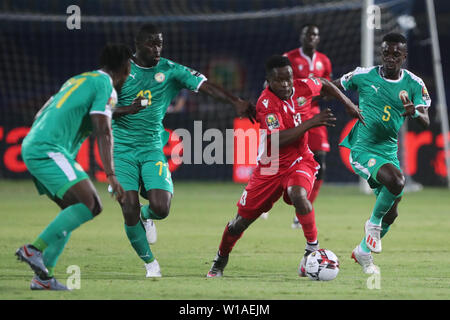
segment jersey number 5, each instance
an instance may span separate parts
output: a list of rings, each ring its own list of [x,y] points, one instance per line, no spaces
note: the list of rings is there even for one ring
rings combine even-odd
[[[137,95],[137,97],[141,97],[147,99],[148,101],[147,107],[148,106],[152,105],[151,104],[152,95],[150,90],[141,90]]]
[[[382,120],[386,122],[390,120],[391,114],[389,111],[391,108],[391,106],[385,106],[384,109],[384,115],[382,116]]]

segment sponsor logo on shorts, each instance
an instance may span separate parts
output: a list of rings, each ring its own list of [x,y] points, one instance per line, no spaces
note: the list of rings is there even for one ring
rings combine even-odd
[[[77,169],[79,171],[84,171],[82,167],[79,163],[75,163],[74,165],[75,169]]]

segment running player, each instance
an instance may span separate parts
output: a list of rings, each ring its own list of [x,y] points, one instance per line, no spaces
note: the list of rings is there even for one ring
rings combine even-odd
[[[69,289],[54,278],[54,268],[72,232],[84,223],[99,215],[102,210],[102,204],[94,186],[75,158],[82,143],[91,132],[96,136],[102,161],[107,178],[119,202],[123,199],[124,191],[116,178],[112,156],[113,144],[111,129],[111,121],[112,109],[117,101],[116,90],[119,90],[129,74],[131,51],[128,47],[121,45],[107,45],[102,52],[100,60],[101,69],[80,74],[67,80],[58,92],[52,96],[38,113],[29,133],[25,138],[22,145],[22,156],[40,194],[45,194],[59,206],[62,210],[58,215],[42,232],[32,244],[27,244],[15,251],[18,259],[27,262],[36,274],[31,283],[31,290],[65,290]]]
[[[332,67],[331,62],[327,56],[316,50],[320,41],[320,31],[318,26],[314,24],[306,24],[301,28],[300,37],[301,47],[292,50],[284,54],[291,62],[293,70],[294,79],[313,77],[320,77],[331,81]],[[330,146],[328,140],[328,134],[325,126],[312,128],[308,133],[308,143],[309,147],[314,154],[314,158],[320,165],[312,191],[309,199],[312,204],[315,200],[325,177],[326,163],[326,155],[330,150]],[[302,109],[301,114],[303,121],[307,120],[316,114],[320,113],[320,108],[317,100],[312,102],[312,107]],[[301,225],[295,216],[291,228],[301,228]]]
[[[282,196],[285,202],[294,206],[296,215],[301,223],[306,241],[305,253],[300,264],[299,275],[304,276],[304,266],[305,258],[313,251],[319,248],[314,210],[309,198],[318,168],[318,164],[308,146],[307,130],[319,126],[334,126],[335,119],[330,109],[326,109],[310,119],[303,122],[301,116],[301,108],[310,105],[312,98],[323,93],[335,97],[344,104],[349,114],[363,121],[357,107],[340,91],[330,82],[324,79],[310,78],[293,80],[293,72],[289,59],[282,56],[277,55],[270,57],[266,63],[266,78],[268,85],[263,91],[258,100],[256,108],[257,113],[256,118],[260,124],[261,132],[258,160],[258,165],[253,172],[247,185],[238,203],[238,212],[236,216],[225,228],[220,245],[212,266],[207,275],[208,278],[221,277],[228,260],[230,252],[245,230],[264,212],[270,210],[275,202]],[[269,159],[265,151],[272,150],[272,144],[278,141],[279,149],[277,157],[273,152],[277,153],[276,146]]]
[[[355,172],[361,177],[367,180],[376,195],[376,202],[369,220],[365,224],[365,236],[359,245],[352,251],[352,258],[362,266],[364,272],[370,274],[379,273],[379,269],[373,262],[372,252],[378,253],[382,250],[381,239],[387,232],[398,215],[397,207],[403,193],[405,179],[400,167],[397,155],[398,147],[397,143],[399,131],[406,117],[415,118],[424,128],[429,125],[428,109],[431,101],[424,83],[420,78],[409,71],[401,68],[407,56],[407,42],[405,37],[397,33],[391,33],[384,36],[380,49],[382,65],[366,68],[359,67],[341,77],[337,84],[345,90],[358,90],[360,106],[365,119],[366,126],[356,123],[341,145],[351,149],[350,162]]]
[[[167,109],[174,97],[184,88],[196,92],[200,91],[232,104],[236,109],[239,116],[248,116],[252,118],[255,106],[234,96],[220,87],[209,82],[205,76],[198,72],[162,57],[163,35],[160,29],[152,24],[144,24],[135,37],[136,52],[131,61],[131,72],[120,93],[118,105],[113,114],[114,157],[118,180],[124,186],[125,198],[121,205],[125,223],[125,231],[130,242],[137,254],[144,262],[148,277],[161,277],[160,267],[151,250],[149,244],[156,240],[153,220],[161,220],[168,216],[173,194],[173,185],[168,165],[163,149],[168,137],[162,123]],[[149,204],[140,207],[139,193],[149,200]],[[140,219],[142,214],[142,224]]]

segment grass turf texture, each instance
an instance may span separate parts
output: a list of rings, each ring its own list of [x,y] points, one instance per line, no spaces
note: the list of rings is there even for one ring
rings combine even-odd
[[[134,252],[126,238],[119,206],[107,195],[105,184],[97,184],[104,207],[103,213],[74,232],[58,263],[55,274],[57,279],[65,284],[68,277],[66,270],[69,265],[78,265],[81,270],[81,289],[70,292],[34,292],[29,289],[32,272],[27,265],[16,260],[13,252],[22,244],[32,242],[41,231],[58,213],[58,208],[44,196],[38,196],[31,181],[0,181],[0,299],[93,299],[212,300],[263,299],[275,300],[328,299],[450,299],[449,213],[450,203],[449,191],[445,189],[428,188],[418,193],[406,193],[399,207],[400,215],[383,241],[383,252],[375,257],[375,262],[381,269],[380,289],[368,290],[367,285],[368,276],[362,273],[361,267],[350,259],[350,253],[363,236],[363,226],[374,204],[374,196],[361,195],[356,187],[324,185],[315,205],[321,247],[331,249],[340,258],[341,270],[336,280],[329,282],[316,282],[297,276],[297,267],[303,252],[305,241],[301,231],[291,229],[293,209],[280,201],[272,209],[268,220],[258,219],[244,234],[231,254],[223,279],[205,279],[218,247],[225,224],[236,215],[236,205],[244,186],[230,183],[193,183],[175,182],[175,193],[169,218],[157,222],[158,240],[152,249],[161,266],[163,278],[146,280],[143,263]]]

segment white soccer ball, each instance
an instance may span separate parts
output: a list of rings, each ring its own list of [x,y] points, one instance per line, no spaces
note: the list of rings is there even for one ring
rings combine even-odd
[[[306,274],[311,280],[322,281],[327,281],[332,280],[336,278],[339,272],[339,261],[336,255],[331,251],[327,249],[320,249],[313,252],[308,256],[305,264],[305,268]]]

